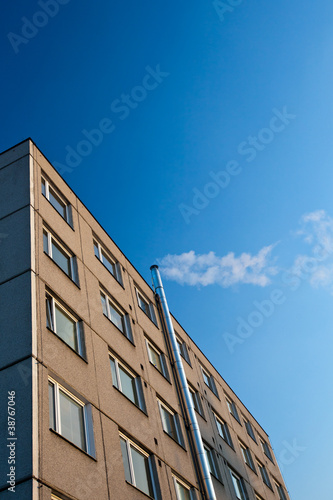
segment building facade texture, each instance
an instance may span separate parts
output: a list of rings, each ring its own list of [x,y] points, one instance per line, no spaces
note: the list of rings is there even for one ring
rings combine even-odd
[[[206,498],[205,486],[167,332],[165,318],[155,293],[32,141],[28,139],[0,155],[0,362],[1,432],[0,497],[30,500],[143,500],[148,497],[157,500],[200,500]],[[290,500],[266,433],[177,321],[172,318],[178,346],[197,419],[217,500]]]

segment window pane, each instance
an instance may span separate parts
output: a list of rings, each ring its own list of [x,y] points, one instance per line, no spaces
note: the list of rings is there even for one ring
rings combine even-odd
[[[174,416],[169,413],[164,407],[161,407],[162,418],[163,428],[167,433],[177,441],[178,441],[178,439],[174,421]]]
[[[53,259],[64,272],[69,276],[71,276],[71,273],[70,258],[58,244],[52,239],[52,257]]]
[[[111,320],[115,325],[116,326],[124,333],[124,330],[123,319],[122,315],[117,312],[113,307],[112,304],[109,303],[110,308]]]
[[[196,411],[200,414],[202,414],[202,411],[201,406],[199,400],[200,397],[198,393],[194,392],[191,390],[190,389],[191,398],[192,396],[193,405]]]
[[[45,197],[46,195],[46,188],[45,181],[46,180],[42,179],[41,184],[42,189],[42,193]]]
[[[139,405],[139,404],[136,391],[134,378],[130,375],[119,365],[118,365],[121,384],[123,394],[125,395],[133,402],[137,405]]]
[[[99,258],[99,251],[98,246],[94,241],[94,250],[95,256]]]
[[[209,468],[209,472],[214,474],[214,468],[213,464],[210,450],[205,447],[204,448]]]
[[[113,276],[114,274],[114,265],[104,251],[102,249],[102,261],[106,268],[110,271]]]
[[[48,247],[48,237],[46,232],[44,230],[43,232],[43,247],[44,253],[45,251],[48,255],[49,254]]]
[[[261,441],[262,447],[264,452],[269,459],[270,457],[270,460],[272,460],[272,456],[267,442],[265,441]]]
[[[251,423],[249,421],[245,421],[246,428],[248,433],[253,440],[255,440],[255,437],[253,429]]]
[[[231,475],[236,495],[239,500],[245,500],[242,492],[242,488],[241,486],[240,479],[237,477],[232,473]]]
[[[176,336],[176,340],[179,350],[180,354],[182,354],[182,343]]]
[[[142,295],[138,295],[138,299],[139,307],[149,316],[150,316],[149,312],[149,308],[147,302],[140,296]]]
[[[126,442],[124,439],[120,438],[122,455],[125,474],[125,478],[128,482],[132,483],[130,471],[129,459],[128,456]]]
[[[216,420],[218,431],[220,435],[224,440],[228,442],[228,440],[225,428],[225,424],[220,421],[221,420],[216,419]]]
[[[67,315],[64,310],[60,308],[56,303],[55,306],[56,328],[56,333],[70,346],[75,350],[78,351],[77,339],[76,328],[76,322]]]
[[[203,375],[204,381],[206,384],[206,385],[210,386],[210,381],[208,376],[205,371],[204,373],[203,371]]]
[[[133,466],[135,479],[135,484],[137,488],[144,492],[148,495],[152,495],[152,490],[150,480],[148,462],[147,458],[143,455],[135,448],[131,446],[131,450]]]
[[[239,417],[238,412],[236,406],[234,402],[232,402],[232,412],[234,417],[239,421]]]
[[[110,362],[111,368],[112,377],[113,385],[118,388],[118,382],[116,373],[116,369],[115,362],[113,358],[110,358]]]
[[[104,315],[108,316],[107,309],[106,298],[104,294],[101,294],[101,298],[103,313]]]
[[[248,449],[243,447],[242,445],[241,448],[241,449],[245,463],[251,467],[252,467],[251,464],[250,458],[249,451]]]
[[[76,402],[66,394],[60,390],[59,391],[60,417],[61,423],[61,434],[66,438],[75,444],[79,447],[85,450],[86,449],[84,432],[83,409],[81,405]]]
[[[239,417],[238,414],[237,409],[234,402],[232,400],[226,399],[227,405],[230,413],[239,421]]]
[[[163,371],[160,359],[160,356],[150,345],[148,346],[149,350],[149,354],[151,363],[161,372]]]
[[[277,484],[276,484],[280,500],[286,500],[286,498],[285,494],[281,485]]]
[[[190,500],[190,494],[189,490],[182,485],[177,481],[176,480],[176,485],[177,499],[180,500]]]
[[[59,212],[62,217],[66,219],[66,205],[55,192],[50,186],[49,189],[49,200],[55,209]]]
[[[46,299],[46,326],[52,330],[54,330],[53,318],[52,309],[52,301],[51,297],[47,296]]]
[[[55,430],[55,418],[54,399],[54,388],[53,384],[49,382],[49,427]]]

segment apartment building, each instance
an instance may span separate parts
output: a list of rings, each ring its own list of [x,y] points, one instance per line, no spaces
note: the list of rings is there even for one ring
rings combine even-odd
[[[1,432],[0,497],[30,500],[143,500],[148,497],[157,500],[197,500],[209,498],[178,374],[165,317],[158,297],[93,216],[32,141],[29,139],[0,154],[0,329],[1,339],[0,362]],[[217,500],[289,500],[288,494],[266,433],[174,317],[171,318],[204,450],[204,458]]]

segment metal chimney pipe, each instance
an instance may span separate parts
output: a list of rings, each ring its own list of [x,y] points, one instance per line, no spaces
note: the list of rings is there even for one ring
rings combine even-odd
[[[152,265],[151,268],[153,282],[155,293],[159,296],[166,322],[169,337],[175,362],[175,367],[178,374],[188,413],[190,424],[190,428],[194,437],[196,446],[196,453],[202,468],[204,482],[205,484],[208,496],[207,500],[216,500],[216,497],[206,456],[199,427],[195,413],[193,402],[189,389],[184,368],[182,362],[168,306],[161,278],[159,270],[157,265]]]

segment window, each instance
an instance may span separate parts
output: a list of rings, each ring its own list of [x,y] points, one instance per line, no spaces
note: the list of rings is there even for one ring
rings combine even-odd
[[[175,488],[176,492],[177,500],[196,500],[196,498],[195,489],[191,487],[184,482],[174,476],[173,476]]]
[[[226,400],[229,411],[232,416],[240,423],[240,419],[238,413],[235,403],[230,398],[226,396]]]
[[[215,420],[217,427],[219,435],[223,438],[226,443],[233,448],[233,445],[227,423],[220,418],[214,413]]]
[[[244,482],[242,478],[236,473],[231,469],[229,468],[230,473],[235,492],[236,496],[237,499],[242,500],[247,500],[247,495]]]
[[[251,453],[250,449],[244,444],[241,442],[240,441],[240,445],[243,457],[246,464],[254,471],[255,471],[255,468]]]
[[[260,437],[260,441],[262,449],[265,455],[273,462],[273,460],[271,452],[269,446],[267,442],[261,438]]]
[[[249,420],[245,418],[244,417],[244,422],[248,435],[256,442],[257,442],[255,436],[253,428]]]
[[[129,315],[121,310],[121,308],[116,305],[108,295],[102,291],[100,291],[103,313],[132,343],[133,341],[133,336],[131,328],[131,324]]]
[[[255,499],[258,500],[264,500],[259,494],[255,492]]]
[[[44,228],[43,231],[43,245],[44,251],[65,273],[77,284],[79,284],[78,279],[77,265],[76,258],[60,241],[56,239],[54,235]]]
[[[261,463],[258,461],[257,460],[258,467],[260,471],[263,482],[271,489],[272,489],[272,487],[267,470],[265,466]]]
[[[46,178],[42,177],[42,182],[41,180],[42,188],[42,193],[48,200],[51,204],[64,219],[69,223],[71,227],[73,227],[72,216],[72,208],[68,201],[67,201],[55,186],[50,184],[50,182]]]
[[[180,353],[183,358],[191,367],[191,364],[187,346],[185,342],[182,340],[176,335],[176,339]]]
[[[158,399],[158,403],[160,411],[162,423],[163,430],[179,444],[183,447],[185,447],[185,444],[181,428],[179,416],[178,414],[174,412],[159,400]]]
[[[204,413],[202,405],[201,397],[198,391],[197,391],[190,386],[189,385],[189,390],[192,398],[194,409],[203,417],[204,417]]]
[[[143,411],[146,413],[146,408],[144,398],[142,385],[140,377],[135,375],[122,364],[119,360],[114,357],[110,355],[110,361],[113,385],[121,392],[131,401]]]
[[[150,318],[153,323],[157,326],[157,322],[155,313],[154,306],[147,298],[143,296],[143,294],[136,289],[138,304],[141,310]]]
[[[93,240],[94,250],[95,255],[107,269],[119,283],[123,286],[123,282],[122,278],[120,262],[116,262],[114,258],[109,254],[107,250],[103,248],[97,240]]]
[[[52,429],[77,446],[92,456],[95,454],[92,427],[92,423],[91,408],[58,383],[49,378],[49,414],[50,428]]]
[[[52,296],[48,293],[46,293],[46,326],[75,351],[83,357],[85,357],[85,351],[83,331],[83,326],[81,322]]]
[[[208,467],[211,474],[215,477],[221,481],[221,476],[219,467],[218,462],[217,453],[208,445],[204,443],[203,444],[208,464]]]
[[[161,500],[161,495],[154,456],[150,455],[129,439],[124,435],[120,433],[120,440],[125,476],[125,480],[149,496],[157,500]]]
[[[170,381],[170,379],[165,355],[154,346],[147,340],[146,341],[146,342],[148,353],[150,363],[169,381]]]
[[[283,489],[282,485],[281,485],[277,482],[275,480],[275,485],[278,492],[279,498],[281,500],[287,500],[287,498]]]
[[[203,367],[201,367],[203,378],[205,383],[218,398],[218,394],[217,390],[213,376],[208,373]]]

